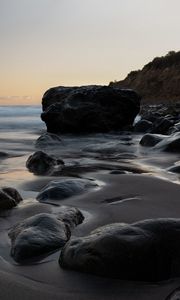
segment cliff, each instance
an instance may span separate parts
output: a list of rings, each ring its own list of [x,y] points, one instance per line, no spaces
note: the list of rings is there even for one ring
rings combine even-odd
[[[110,86],[133,89],[137,92],[142,96],[142,102],[147,103],[173,102],[180,101],[180,51],[178,52],[171,51],[166,55],[161,57],[157,57],[143,67],[142,70],[134,71],[130,72],[124,80],[114,82],[110,82]]]

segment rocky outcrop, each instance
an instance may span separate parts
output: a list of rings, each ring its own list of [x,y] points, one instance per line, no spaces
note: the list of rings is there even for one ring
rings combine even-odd
[[[86,191],[90,188],[94,188],[98,186],[95,182],[85,179],[60,179],[62,180],[52,181],[41,190],[37,197],[37,201],[45,202],[51,199],[54,200],[59,200],[80,194]]]
[[[134,223],[130,225],[128,224],[117,223],[103,226],[93,231],[90,235],[71,239],[62,250],[59,260],[61,267],[108,277],[118,278],[123,280],[156,281],[166,280],[173,277],[180,276],[180,255],[178,250],[180,245],[180,219],[154,219],[150,220],[146,220]]]
[[[26,167],[28,168],[30,172],[34,173],[36,175],[50,175],[56,170],[60,171],[63,167],[64,166],[64,162],[49,155],[42,151],[38,151],[33,154],[34,155],[29,156],[29,157],[26,163]]]
[[[42,120],[46,123],[47,131],[53,133],[80,133],[103,132],[125,129],[133,124],[134,119],[138,113],[140,108],[140,98],[133,90],[123,90],[119,88],[104,86],[82,86],[80,87],[57,87],[49,89],[44,95],[42,100],[43,112],[41,116]]]
[[[46,213],[41,213],[26,219],[23,221],[15,225],[9,232],[9,236],[11,240],[12,244],[11,251],[11,256],[18,262],[27,262],[31,259],[38,259],[40,256],[49,254],[50,252],[55,251],[60,248],[64,246],[67,241],[70,237],[72,228],[76,226],[82,222],[84,218],[80,211],[76,208],[63,206],[57,215]]]
[[[21,196],[18,191],[14,188],[10,187],[4,187],[0,189],[0,210],[10,209],[18,205],[18,203],[22,201],[23,200]]]
[[[157,102],[180,101],[180,84],[179,86],[180,78],[180,51],[178,52],[171,51],[166,55],[161,57],[157,57],[143,67],[142,70],[134,71],[130,72],[124,80],[113,82],[110,83],[110,86],[114,87],[135,89],[134,90],[141,94],[142,98],[142,102],[157,103]]]

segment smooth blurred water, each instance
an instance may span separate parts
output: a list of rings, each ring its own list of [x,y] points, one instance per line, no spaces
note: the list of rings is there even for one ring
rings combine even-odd
[[[158,176],[173,181],[179,181],[178,175],[168,173],[166,169],[171,166],[179,160],[178,155],[152,151],[151,149],[139,146],[139,141],[143,135],[118,132],[116,133],[98,134],[82,135],[84,136],[67,134],[61,136],[62,141],[60,145],[56,145],[50,149],[41,149],[64,160],[67,166],[87,166],[101,164],[106,164],[118,167],[123,162],[130,165],[134,164],[139,167],[149,171],[149,176]],[[10,178],[14,181],[23,180],[32,176],[26,169],[25,164],[29,155],[36,151],[35,142],[46,128],[40,117],[41,113],[41,106],[0,106],[0,158],[1,162],[0,167],[0,178],[1,182],[5,180],[5,184],[9,183]]]
[[[41,106],[39,105],[35,105],[33,106],[0,106],[0,132],[12,132],[23,131],[27,130],[28,131],[39,130],[45,128],[44,124],[41,120],[40,118],[41,110]]]
[[[41,105],[36,105],[32,106],[0,106],[0,150],[10,154],[14,153],[18,154],[26,153],[31,151],[33,147],[34,141],[41,133],[45,128],[45,126],[40,117],[41,111]]]

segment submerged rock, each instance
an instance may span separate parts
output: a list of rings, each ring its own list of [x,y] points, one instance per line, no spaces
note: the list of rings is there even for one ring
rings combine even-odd
[[[167,152],[171,152],[178,153],[180,152],[180,132],[178,132],[174,134],[165,138],[154,146],[154,150],[159,150]]]
[[[30,170],[29,171],[37,175],[43,175],[52,174],[55,170],[55,168],[59,170],[60,170],[63,168],[64,162],[61,160],[56,159],[45,153],[41,151],[38,151],[29,157],[26,163],[26,167]]]
[[[71,233],[71,229],[81,223],[84,219],[82,213],[78,209],[64,206],[58,213],[57,215],[53,215],[48,213],[42,213],[26,219],[23,221],[15,225],[9,232],[9,236],[11,240],[12,244],[11,251],[11,256],[18,262],[25,262],[32,258],[36,259],[40,256],[49,254],[51,252],[61,248],[67,241],[70,237]]]
[[[59,260],[61,267],[108,277],[118,278],[123,280],[150,281],[154,282],[168,279],[173,277],[180,276],[180,255],[178,251],[180,244],[180,219],[154,219],[137,222],[132,224],[117,223],[103,226],[93,231],[90,235],[71,239],[62,250]]]
[[[9,154],[5,152],[0,151],[0,159],[5,159],[9,157]]]
[[[52,147],[57,145],[61,145],[62,144],[62,140],[61,139],[58,135],[50,133],[46,133],[48,132],[44,133],[36,140],[35,144],[36,148],[45,148]]]
[[[148,134],[146,134],[142,137],[140,141],[140,145],[146,147],[152,147],[154,146],[164,139],[164,136],[160,135],[147,133]]]
[[[18,205],[18,203],[22,201],[23,200],[21,196],[18,191],[14,188],[10,187],[4,187],[0,189],[0,210],[10,209]]]
[[[55,181],[51,181],[48,185],[44,187],[37,197],[37,200],[44,202],[50,200],[48,199],[59,200],[73,196],[84,192],[90,188],[97,187],[97,184],[92,181],[85,179],[62,179]]]
[[[80,87],[57,87],[49,89],[44,95],[42,100],[43,110],[44,111],[41,116],[42,120],[46,123],[47,131],[53,133],[70,133],[105,132],[116,130],[122,130],[123,128],[133,124],[134,119],[138,113],[140,108],[140,98],[133,90],[125,90],[108,86],[82,86]]]

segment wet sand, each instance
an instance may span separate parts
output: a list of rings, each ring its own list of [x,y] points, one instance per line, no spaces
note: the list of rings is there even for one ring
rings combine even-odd
[[[180,285],[180,279],[173,279],[168,281],[155,284],[134,282],[127,282],[115,279],[103,278],[73,271],[68,271],[61,269],[58,263],[59,250],[41,261],[31,265],[19,265],[13,261],[9,254],[10,250],[10,242],[6,231],[16,222],[40,212],[53,212],[58,211],[58,206],[47,204],[38,203],[37,201],[27,199],[18,207],[1,217],[0,250],[1,258],[0,263],[1,267],[0,294],[1,299],[73,299],[149,299],[164,299],[174,289]],[[115,175],[90,173],[89,176],[98,180],[104,183],[100,188],[84,194],[60,201],[59,205],[72,205],[81,209],[85,216],[85,221],[73,231],[73,236],[82,236],[101,225],[117,222],[123,222],[130,223],[139,220],[161,217],[174,217],[178,218],[180,214],[179,195],[179,185],[174,183],[147,175]],[[37,188],[35,180],[31,182],[27,181],[29,189]],[[25,189],[26,183],[23,186]]]

